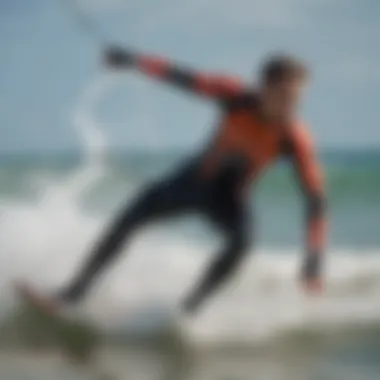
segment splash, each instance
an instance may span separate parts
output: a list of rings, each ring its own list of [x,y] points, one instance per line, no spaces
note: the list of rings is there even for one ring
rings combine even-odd
[[[83,192],[101,179],[105,172],[104,159],[106,151],[106,139],[102,131],[102,126],[95,118],[95,108],[104,98],[116,82],[117,76],[101,75],[88,85],[80,99],[73,115],[72,121],[82,142],[84,153],[83,161],[76,170],[63,179],[52,181],[41,175],[34,179],[34,186],[38,189],[39,197],[35,202],[17,201],[2,203],[2,217],[0,223],[0,241],[3,249],[0,259],[1,286],[7,284],[12,278],[25,276],[46,284],[58,277],[68,269],[66,263],[70,263],[83,248],[97,223],[95,219],[85,215],[82,211],[78,199]],[[2,293],[7,293],[7,287],[2,286]]]

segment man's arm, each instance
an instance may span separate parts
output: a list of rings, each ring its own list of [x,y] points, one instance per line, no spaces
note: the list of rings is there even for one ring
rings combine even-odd
[[[292,161],[295,172],[306,200],[306,255],[304,265],[302,271],[302,278],[309,291],[318,292],[321,288],[321,277],[322,263],[326,237],[326,201],[322,169],[317,157],[310,137],[305,129],[298,128],[294,133],[289,144]]]
[[[105,58],[107,65],[117,69],[131,68],[135,69],[144,74],[193,93],[203,96],[218,100],[224,99],[238,95],[246,90],[244,84],[240,81],[232,77],[227,76],[211,75],[194,71],[194,70],[175,64],[163,58],[154,56],[136,53],[131,51],[112,48],[107,51]]]

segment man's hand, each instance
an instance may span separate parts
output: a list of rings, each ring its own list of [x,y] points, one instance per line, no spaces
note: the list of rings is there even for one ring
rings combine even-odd
[[[302,268],[301,276],[302,284],[306,292],[307,293],[313,295],[320,295],[323,291],[323,282],[320,274],[321,272],[321,255],[315,252],[308,255]]]
[[[303,278],[302,280],[302,284],[304,289],[307,294],[317,296],[322,294],[324,289],[323,288],[323,283],[322,279],[318,277],[313,277],[315,278]]]
[[[110,47],[105,51],[104,56],[104,61],[105,65],[111,68],[118,69],[122,69],[130,67],[135,63],[136,57],[133,53],[127,50],[121,48],[115,47]]]

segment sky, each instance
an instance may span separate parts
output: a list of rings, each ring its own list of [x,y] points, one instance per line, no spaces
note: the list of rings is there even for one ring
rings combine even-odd
[[[83,28],[83,18],[92,22],[113,42],[168,57],[196,68],[241,76],[248,81],[254,80],[257,68],[262,58],[272,52],[285,51],[299,55],[310,64],[313,72],[313,81],[301,115],[310,125],[320,147],[335,148],[380,149],[380,52],[378,41],[380,34],[380,2],[375,0],[64,0],[0,0],[0,152],[41,151],[61,151],[80,147],[81,142],[73,122],[73,114],[85,90],[105,74],[100,62],[100,44],[94,33]],[[201,143],[211,132],[218,118],[218,113],[214,105],[180,93],[131,73],[127,73],[108,88],[95,108],[93,117],[101,126],[110,146],[128,150],[136,148],[158,149],[187,148]]]

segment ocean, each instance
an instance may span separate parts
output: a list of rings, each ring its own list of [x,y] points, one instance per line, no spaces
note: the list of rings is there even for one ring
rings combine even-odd
[[[99,355],[101,361],[113,371],[116,379],[279,380],[378,380],[380,373],[380,151],[331,151],[320,154],[326,170],[331,231],[326,257],[326,291],[322,297],[307,297],[299,286],[299,269],[303,255],[303,203],[286,165],[282,164],[267,173],[252,196],[252,210],[255,214],[256,241],[241,271],[223,291],[219,292],[194,319],[182,321],[175,315],[175,305],[191,286],[220,243],[220,238],[206,222],[193,216],[187,219],[170,221],[144,229],[117,264],[112,266],[96,285],[81,309],[105,336]],[[9,320],[18,306],[10,285],[16,279],[25,278],[44,291],[54,290],[66,283],[117,210],[132,199],[142,185],[173,169],[186,155],[179,152],[151,152],[119,153],[107,151],[96,124],[84,117],[89,111],[79,107],[79,125],[83,140],[83,152],[79,154],[4,154],[0,160],[0,300],[0,379],[62,380],[95,379],[95,375],[77,368],[64,366],[53,348],[43,351],[7,334]],[[165,342],[164,347],[141,347],[140,340],[145,342],[158,336]],[[179,339],[182,344],[171,344]]]

